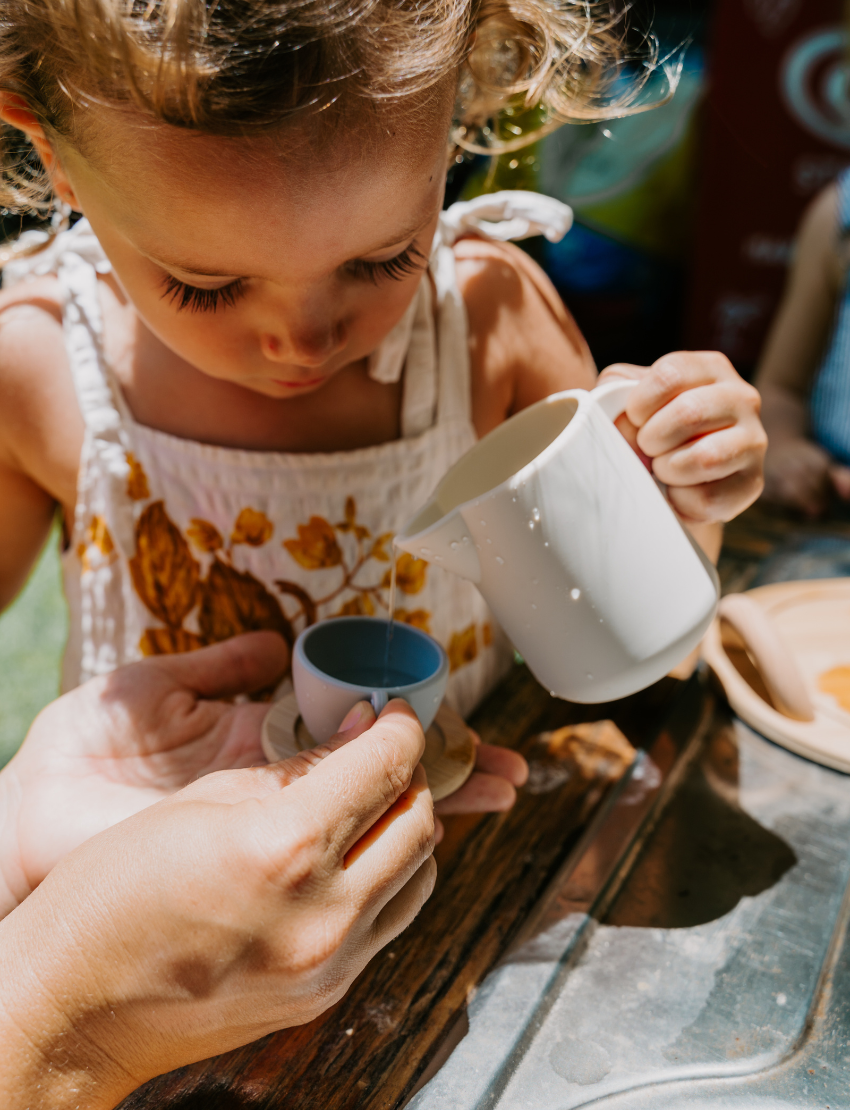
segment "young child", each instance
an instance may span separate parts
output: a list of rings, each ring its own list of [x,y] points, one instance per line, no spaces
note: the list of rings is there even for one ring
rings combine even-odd
[[[563,234],[570,210],[545,198],[507,193],[441,213],[448,148],[485,142],[495,112],[518,97],[543,102],[551,118],[590,114],[603,86],[588,79],[620,55],[606,15],[579,3],[504,2],[328,4],[262,0],[239,4],[186,0],[134,6],[118,0],[7,0],[0,44],[0,114],[6,125],[4,204],[20,208],[53,198],[86,218],[51,238],[25,235],[12,251],[0,304],[0,603],[16,594],[45,539],[57,504],[65,521],[64,577],[72,621],[63,688],[144,655],[186,651],[252,629],[276,629],[289,643],[305,624],[339,613],[387,614],[391,537],[420,506],[449,466],[481,436],[519,410],[560,389],[594,386],[597,374],[586,344],[541,271],[519,249],[494,241],[518,233]],[[684,520],[715,531],[759,495],[764,445],[756,394],[720,355],[679,353],[652,366],[608,369],[640,379],[621,427],[648,459]],[[474,586],[407,556],[399,558],[397,618],[426,628],[445,644],[451,659],[450,699],[466,715],[502,675],[512,656]]]
[[[765,424],[771,438],[766,460],[766,497],[815,517],[826,510],[833,496],[850,502],[850,289],[847,278],[850,225],[850,171],[846,171],[815,198],[804,217],[799,230],[794,259],[784,296],[766,343],[755,382],[763,395]]]

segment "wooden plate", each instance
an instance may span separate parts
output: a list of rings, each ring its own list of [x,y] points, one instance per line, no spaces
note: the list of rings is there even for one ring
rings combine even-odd
[[[746,592],[762,608],[785,645],[814,708],[813,721],[796,720],[779,712],[768,693],[769,680],[766,684],[753,657],[726,622],[716,619],[711,627],[702,646],[705,659],[719,679],[734,711],[748,724],[772,740],[816,762],[850,773],[850,578],[775,583]]]
[[[432,796],[435,802],[455,792],[466,780],[472,771],[476,756],[475,744],[465,722],[457,713],[444,703],[426,734],[426,748],[422,759]],[[270,707],[262,725],[262,745],[265,756],[271,763],[288,758],[315,745],[299,714],[294,693],[289,693]]]

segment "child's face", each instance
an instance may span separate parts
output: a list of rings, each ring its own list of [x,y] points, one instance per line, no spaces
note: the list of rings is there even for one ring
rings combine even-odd
[[[431,125],[374,127],[363,136],[350,135],[330,153],[310,150],[294,130],[252,141],[193,135],[173,127],[141,125],[114,114],[99,123],[83,154],[62,142],[57,152],[79,207],[89,219],[123,287],[148,327],[172,350],[202,372],[279,399],[319,389],[336,371],[369,355],[401,317],[416,291],[429,254],[443,195],[449,102],[432,114]]]

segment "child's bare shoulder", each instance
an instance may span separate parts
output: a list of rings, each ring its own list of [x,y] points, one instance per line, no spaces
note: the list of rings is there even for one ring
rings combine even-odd
[[[479,434],[498,424],[508,415],[555,391],[571,388],[591,388],[597,375],[594,362],[583,336],[543,270],[519,247],[468,237],[457,242],[454,248],[459,286],[467,311],[470,330],[474,418]]]
[[[72,500],[83,429],[69,368],[62,324],[62,297],[56,278],[45,277],[22,283],[0,293],[0,392],[4,400],[0,408],[0,465],[25,473],[59,500]]]
[[[17,284],[9,289],[0,291],[0,374],[5,378],[29,366],[37,373],[39,365],[56,352],[55,343],[62,340],[62,309],[61,292],[56,278],[48,276]]]

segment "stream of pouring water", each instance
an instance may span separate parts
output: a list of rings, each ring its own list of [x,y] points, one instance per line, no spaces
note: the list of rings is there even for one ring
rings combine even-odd
[[[395,604],[396,584],[397,550],[393,539],[391,558],[391,569],[389,603],[389,618],[387,628],[384,659],[383,680],[384,687],[389,684],[389,672],[391,645],[393,637]]]

